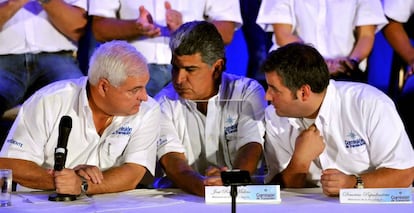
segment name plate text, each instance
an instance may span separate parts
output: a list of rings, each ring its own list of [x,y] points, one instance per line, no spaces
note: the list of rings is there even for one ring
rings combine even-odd
[[[281,202],[280,193],[280,185],[247,185],[245,186],[237,186],[237,192],[236,203],[261,203],[278,204]],[[230,186],[205,186],[205,203],[231,203]]]
[[[340,203],[393,203],[397,204],[406,203],[412,203],[412,192],[411,188],[368,188],[364,189],[340,189]]]

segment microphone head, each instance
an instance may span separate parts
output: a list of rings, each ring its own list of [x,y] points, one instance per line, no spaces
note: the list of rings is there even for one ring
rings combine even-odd
[[[58,147],[64,148],[66,149],[68,138],[71,131],[72,125],[72,120],[70,116],[65,116],[67,115],[63,116],[62,117],[59,124],[59,130],[58,143]]]
[[[64,117],[63,115],[60,121],[60,128],[67,128],[71,129],[72,127],[72,120],[70,116],[65,115]]]

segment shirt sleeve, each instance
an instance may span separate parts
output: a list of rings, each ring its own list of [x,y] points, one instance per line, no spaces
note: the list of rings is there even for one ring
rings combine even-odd
[[[256,81],[252,81],[248,84],[250,88],[246,89],[246,93],[243,98],[243,105],[241,111],[239,112],[240,118],[238,125],[238,135],[236,151],[240,148],[248,143],[252,142],[256,142],[263,145],[264,141],[264,111],[267,105],[267,103],[264,96],[265,96],[264,90]]]
[[[414,12],[414,0],[382,0],[383,4],[384,12],[386,16],[396,21],[403,23],[407,22],[409,18]]]
[[[116,18],[116,15],[120,7],[120,2],[117,0],[89,0],[89,7],[88,11],[89,15],[98,16],[109,18]],[[137,9],[138,11],[138,6]]]
[[[206,1],[205,12],[206,17],[207,15],[208,21],[232,21],[236,23],[236,28],[240,27],[242,23],[239,0],[225,0],[227,1],[219,0],[208,0]]]
[[[357,9],[357,13],[355,19],[355,25],[357,26],[370,25],[377,25],[377,31],[381,30],[384,26],[388,23],[385,17],[382,7],[381,2],[377,0],[359,0],[358,2]]]
[[[11,129],[3,146],[0,156],[5,157],[21,159],[33,162],[41,166],[45,160],[45,149],[47,141],[51,141],[50,138],[57,138],[57,133],[52,135],[52,133],[57,132],[57,128],[52,125],[47,125],[50,123],[56,123],[56,121],[48,122],[47,115],[51,115],[44,108],[45,104],[43,99],[41,99],[39,95],[35,94],[24,103],[20,109],[17,117]],[[61,101],[55,100],[57,102]]]
[[[130,141],[126,149],[124,154],[125,162],[130,162],[139,164],[145,167],[154,175],[155,173],[156,156],[157,142],[159,138],[160,126],[159,128],[160,118],[160,109],[157,102],[150,97],[147,102],[147,108],[145,114],[140,122],[140,124],[131,136]]]
[[[263,0],[261,4],[256,22],[260,26],[265,30],[269,32],[273,32],[273,28],[272,25],[276,23],[280,23],[296,25],[295,24],[293,6],[293,2],[290,0]]]
[[[160,129],[160,138],[157,145],[157,156],[159,160],[163,155],[172,152],[185,153],[185,148],[181,142],[179,138],[178,134],[174,125],[174,113],[180,113],[176,110],[180,110],[179,108],[175,108],[167,101],[165,96],[162,96],[160,103],[161,110]]]
[[[409,140],[403,124],[393,103],[391,100],[386,100],[380,96],[377,96],[376,103],[368,102],[362,105],[362,111],[367,119],[367,126],[369,137],[369,143],[368,147],[370,155],[370,160],[371,166],[377,169],[382,168],[407,169],[414,166],[414,153],[413,148]]]
[[[81,8],[85,10],[85,12],[88,8],[88,4],[87,0],[68,0],[64,1],[74,6],[80,7]]]

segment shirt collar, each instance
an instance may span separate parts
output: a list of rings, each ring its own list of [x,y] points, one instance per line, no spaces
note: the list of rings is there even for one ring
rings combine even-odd
[[[90,112],[91,111],[89,105],[87,94],[87,90],[88,78],[86,77],[82,77],[80,82],[81,88],[79,95],[79,112],[83,111],[87,111],[88,108]]]

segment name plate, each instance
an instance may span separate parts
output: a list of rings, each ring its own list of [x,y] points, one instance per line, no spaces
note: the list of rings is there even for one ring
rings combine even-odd
[[[393,203],[397,204],[406,203],[412,203],[412,193],[411,188],[369,188],[365,189],[340,189],[340,203]]]
[[[237,192],[236,203],[261,203],[278,204],[281,202],[280,193],[280,185],[247,185],[245,186],[237,186]],[[205,203],[231,203],[230,186],[205,186]]]

